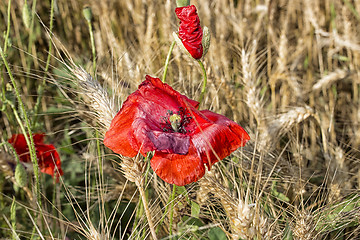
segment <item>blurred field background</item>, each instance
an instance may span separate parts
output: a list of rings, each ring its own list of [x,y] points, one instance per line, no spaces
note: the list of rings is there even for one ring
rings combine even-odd
[[[251,137],[247,145],[215,165],[199,182],[178,188],[174,202],[169,202],[172,186],[162,181],[149,169],[143,159],[125,159],[114,154],[101,143],[112,115],[117,112],[128,95],[136,90],[147,74],[161,78],[167,53],[173,40],[172,32],[177,31],[178,23],[174,10],[176,6],[175,0],[158,1],[122,0],[95,1],[69,0],[45,1],[27,0],[28,10],[24,10],[24,0],[0,0],[0,43],[26,108],[26,114],[19,108],[4,60],[0,60],[1,84],[0,141],[4,143],[15,133],[21,133],[14,111],[9,104],[14,105],[21,119],[28,115],[33,132],[44,132],[48,143],[54,144],[60,155],[64,174],[59,183],[55,184],[49,175],[40,174],[40,202],[35,196],[33,180],[27,187],[21,188],[16,183],[13,170],[14,154],[2,143],[0,152],[0,236],[9,239],[151,239],[148,221],[139,191],[145,193],[158,239],[360,239],[360,124],[360,80],[360,2],[353,0],[231,0],[191,1],[197,8],[202,26],[207,26],[211,33],[211,47],[203,60],[208,76],[207,93],[201,107],[225,115],[245,128]],[[202,82],[201,70],[197,63],[184,54],[175,46],[171,59],[166,82],[180,92],[195,100],[199,96]],[[91,29],[82,13],[85,6],[92,9]],[[95,53],[91,45],[91,31],[95,42]]]

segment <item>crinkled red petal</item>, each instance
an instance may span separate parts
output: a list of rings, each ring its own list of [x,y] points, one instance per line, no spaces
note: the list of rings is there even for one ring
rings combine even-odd
[[[187,136],[178,134],[160,134],[163,130],[161,125],[163,116],[164,118],[169,110],[176,112],[182,107],[181,102],[186,101],[192,106],[198,108],[199,102],[192,100],[172,89],[169,85],[162,83],[160,79],[146,76],[146,80],[140,85],[138,90],[131,94],[124,103],[121,109],[112,121],[111,125],[104,138],[104,144],[115,152],[124,156],[133,157],[139,152],[145,155],[148,151],[159,150],[172,153],[183,153],[187,152],[186,146],[188,146],[189,140]],[[172,143],[164,145],[165,138]]]
[[[7,141],[13,146],[16,151],[16,153],[20,156],[25,153],[28,153],[28,147],[25,138],[26,137],[22,134],[15,134]]]
[[[59,171],[59,175],[63,175],[62,169],[61,168],[61,164],[60,157],[54,146],[50,144],[37,144],[36,147],[38,161],[39,167],[41,172],[54,176],[55,170],[55,165]]]
[[[179,29],[179,36],[185,48],[186,48],[193,58],[198,59],[202,58],[203,50],[202,41],[203,33],[197,13],[195,5],[180,7],[175,9],[175,13],[180,20]]]
[[[162,82],[159,78],[154,78],[146,74],[146,80],[139,85],[139,89],[132,94],[138,93],[145,99],[139,101],[142,103],[147,102],[153,103],[146,105],[151,108],[157,108],[152,104],[160,105],[163,109],[172,110],[176,110],[177,111],[179,107],[183,107],[179,102],[179,100],[185,100],[194,107],[198,109],[199,102],[191,99],[186,96],[181,94],[175,90],[167,84]],[[164,114],[161,111],[160,114]]]
[[[39,167],[41,172],[54,176],[54,172],[55,164],[57,167],[60,175],[63,175],[63,172],[61,168],[61,164],[60,157],[55,147],[51,144],[43,144],[45,134],[34,134],[33,137]],[[29,162],[31,161],[29,152],[25,137],[23,134],[15,134],[7,141],[12,144],[20,158],[20,161],[25,162]]]
[[[246,132],[241,126],[222,115],[214,113],[208,110],[202,110],[199,115],[194,114],[195,119],[193,120],[198,123],[198,128],[192,136],[191,140],[198,152],[204,164],[206,164],[209,170],[214,163],[221,160],[229,155],[238,148],[244,146],[246,142],[250,139],[249,135]],[[208,123],[204,122],[204,118],[208,120]]]
[[[205,174],[205,169],[204,165],[202,161],[199,157],[194,146],[190,145],[188,154],[184,155],[174,154],[169,154],[161,152],[156,151],[151,161],[151,166],[157,175],[167,183],[174,184],[179,186],[183,186],[190,183],[195,182],[201,178]]]
[[[41,133],[36,133],[38,134],[33,134],[33,139],[35,144],[39,143],[43,143],[44,141],[45,134]]]

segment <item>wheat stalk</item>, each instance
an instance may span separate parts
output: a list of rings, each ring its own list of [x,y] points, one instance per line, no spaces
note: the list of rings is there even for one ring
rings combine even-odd
[[[314,239],[315,235],[315,222],[310,212],[305,211],[301,211],[296,217],[295,224],[293,228],[293,233],[297,240],[309,240]]]
[[[111,122],[117,111],[115,109],[113,100],[110,99],[105,89],[88,73],[81,67],[74,66],[69,69],[74,76],[80,88],[80,94],[86,103],[90,108],[92,110],[92,114],[96,117],[97,121],[102,127],[103,131],[106,131],[110,126]]]
[[[330,73],[318,80],[316,84],[313,85],[312,90],[314,91],[318,91],[324,89],[325,89],[330,85],[339,80],[343,79],[349,75],[349,71],[341,69],[336,69],[336,70]]]
[[[200,186],[215,195],[225,210],[227,216],[231,227],[231,235],[232,239],[236,240],[240,238],[245,239],[252,239],[259,235],[264,238],[268,238],[268,229],[267,220],[256,212],[256,204],[248,204],[246,200],[239,199],[233,196],[229,193],[228,189],[221,184],[221,180],[214,170],[208,172],[204,178],[200,180]],[[204,195],[205,191],[200,194]]]
[[[313,109],[308,106],[303,107],[295,107],[288,111],[288,112],[276,115],[272,120],[268,121],[267,128],[260,133],[260,137],[259,144],[260,149],[265,149],[269,150],[273,147],[275,143],[274,139],[279,139],[279,137],[285,134],[296,124],[298,124],[304,121],[308,118],[314,114]]]

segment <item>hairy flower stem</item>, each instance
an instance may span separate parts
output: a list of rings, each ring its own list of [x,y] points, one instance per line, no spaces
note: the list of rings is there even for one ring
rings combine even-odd
[[[21,98],[20,93],[12,73],[1,46],[0,47],[0,54],[2,58],[4,64],[8,72],[9,77],[14,89],[16,97],[18,101],[20,108],[23,113],[25,124],[26,124],[27,132],[26,131],[24,126],[20,118],[17,113],[15,108],[13,108],[15,116],[17,119],[21,129],[23,132],[26,141],[29,148],[30,156],[30,158],[33,164],[33,168],[35,177],[35,190],[38,202],[40,207],[41,205],[40,187],[39,174],[38,164],[35,147],[32,134],[31,125],[28,117],[26,111],[25,107]]]
[[[148,221],[150,231],[153,239],[156,240],[157,240],[157,238],[154,225],[152,220],[150,212],[147,201],[146,197],[146,193],[145,192],[142,184],[138,181],[135,182],[135,183],[138,189],[141,196],[142,201],[144,208],[145,213]]]
[[[200,105],[204,97],[206,91],[207,81],[207,76],[205,68],[202,62],[200,61],[202,60],[198,60],[198,62],[202,70],[203,74],[203,84],[201,92],[199,99],[199,105]]]
[[[168,68],[169,63],[171,54],[176,43],[176,41],[173,41],[170,47],[165,63],[163,76],[162,78],[162,82],[165,82]]]
[[[16,233],[16,203],[14,195],[13,198],[10,210],[11,215],[11,219],[12,235],[12,239],[15,240],[19,239],[19,238]]]
[[[44,73],[42,81],[38,89],[38,95],[36,103],[34,109],[34,111],[33,128],[36,123],[40,107],[41,101],[44,91],[46,83],[46,75],[48,71],[50,64],[52,48],[52,40],[51,36],[53,27],[54,7],[54,0],[51,0],[50,14],[49,33],[49,45],[47,59],[44,71]]]
[[[9,0],[8,2],[7,17],[8,15],[7,22],[7,29],[5,34],[4,45],[4,53],[6,53],[7,49],[9,35],[10,29],[10,23],[11,19],[10,16],[11,4],[11,0]],[[0,75],[1,80],[2,92],[1,97],[2,95],[2,101],[5,101],[5,95],[6,91],[5,86],[5,82],[3,74]],[[2,73],[3,68],[2,66],[1,71]]]
[[[172,231],[173,219],[174,203],[175,200],[176,186],[177,185],[173,184],[173,188],[171,198],[170,216],[170,220],[169,233],[170,237],[172,235]]]

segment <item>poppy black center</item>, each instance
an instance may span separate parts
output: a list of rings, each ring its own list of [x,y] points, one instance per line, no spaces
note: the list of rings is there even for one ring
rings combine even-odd
[[[188,133],[189,131],[185,129],[186,125],[188,125],[189,124],[192,117],[188,114],[184,108],[180,107],[178,112],[174,112],[170,110],[167,111],[166,116],[162,117],[161,120],[162,130],[165,132],[171,132]]]

